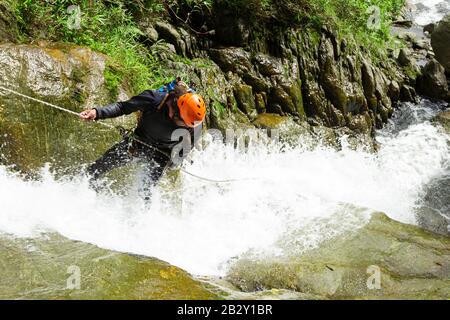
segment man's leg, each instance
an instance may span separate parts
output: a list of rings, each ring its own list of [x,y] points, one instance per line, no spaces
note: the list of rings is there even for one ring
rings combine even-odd
[[[142,192],[145,200],[150,200],[151,196],[151,190],[157,183],[164,173],[167,168],[169,163],[169,159],[163,155],[161,155],[158,153],[153,151],[145,154],[145,161],[144,180],[142,181],[143,185]]]
[[[133,158],[128,152],[128,140],[123,140],[116,144],[106,151],[105,154],[88,167],[87,171],[91,178],[91,182],[93,182],[102,176],[102,175],[111,170],[125,165],[130,162]]]

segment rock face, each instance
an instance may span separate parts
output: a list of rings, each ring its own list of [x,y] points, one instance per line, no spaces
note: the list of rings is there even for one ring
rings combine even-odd
[[[88,48],[64,45],[56,45],[42,41],[39,45],[24,45],[4,44],[0,45],[0,82],[7,85],[12,89],[22,89],[38,98],[46,98],[61,103],[70,104],[74,101],[83,102],[88,106],[106,102],[110,99],[109,92],[104,76],[107,64],[107,56],[94,52]]]
[[[230,272],[228,278],[235,285],[245,291],[253,291],[262,289],[283,288],[334,299],[366,298],[401,299],[447,299],[450,295],[450,238],[426,232],[419,228],[393,221],[383,214],[378,213],[373,215],[369,223],[359,230],[339,236],[323,244],[319,248],[307,252],[300,256],[270,261],[256,261],[240,260]],[[379,274],[379,287],[377,280]]]
[[[446,72],[450,73],[450,14],[441,20],[433,32],[431,36],[431,40],[432,46],[436,56],[436,59],[446,68]]]
[[[255,104],[248,100],[247,105],[263,106],[255,109],[259,113],[264,112],[277,113],[281,115],[289,115],[302,119],[310,118],[321,124],[331,127],[336,126],[352,126],[355,117],[362,116],[369,128],[380,127],[388,118],[392,112],[392,104],[400,98],[400,90],[407,83],[395,72],[396,68],[393,64],[385,69],[375,66],[369,61],[356,54],[334,32],[324,31],[321,35],[309,30],[309,32],[292,30],[273,41],[276,45],[264,43],[247,43],[247,49],[230,47],[210,50],[211,57],[224,72],[230,72],[238,77],[238,81],[252,87]],[[264,35],[257,37],[264,39]]]
[[[310,29],[278,31],[249,26],[246,22],[226,12],[217,12],[218,17],[214,17],[216,32],[208,41],[195,36],[187,37],[183,29],[163,22],[154,22],[159,38],[173,45],[178,54],[187,57],[209,58],[220,68],[215,77],[226,77],[226,103],[212,98],[209,104],[232,113],[237,109],[251,121],[259,114],[266,113],[277,114],[330,127],[346,126],[353,129],[373,132],[374,128],[382,126],[392,113],[394,104],[400,99],[412,101],[415,97],[415,80],[403,75],[401,68],[393,58],[387,58],[381,63],[375,63],[370,60],[370,54],[359,47],[340,37],[336,31],[326,28],[319,32]],[[201,82],[199,88],[201,92],[210,90]],[[211,119],[210,123],[216,125],[218,121]],[[188,42],[194,49],[189,51]],[[199,68],[194,70],[197,75]]]
[[[36,102],[28,100],[0,90],[0,144],[2,148],[1,164],[14,164],[17,169],[27,172],[40,167],[47,162],[67,167],[75,166],[95,159],[110,145],[119,138],[119,134],[94,125],[83,123],[75,116],[55,110]],[[38,45],[0,44],[0,83],[4,86],[22,93],[78,112],[85,108],[107,103],[118,98],[108,88],[105,78],[107,67],[107,57],[83,47],[42,43]],[[97,137],[95,144],[86,143],[93,136]]]
[[[10,239],[4,236],[0,237],[0,243],[2,247],[0,254],[0,265],[2,273],[0,280],[0,299],[85,299],[131,299],[135,300],[182,299],[212,299],[216,297],[184,271],[160,260],[125,254],[101,249],[89,244],[72,241],[56,235],[46,235],[47,239],[31,240]]]

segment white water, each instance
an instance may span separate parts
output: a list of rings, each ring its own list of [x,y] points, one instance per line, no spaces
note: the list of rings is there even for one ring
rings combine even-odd
[[[450,1],[446,0],[409,0],[410,3],[413,4],[413,9],[414,21],[419,25],[424,25],[440,21],[446,14],[450,13]]]
[[[444,170],[444,162],[450,160],[448,137],[424,119],[429,118],[438,111],[427,107],[409,105],[396,121],[378,134],[381,148],[377,155],[359,151],[344,150],[339,152],[323,148],[308,151],[298,148],[282,152],[261,144],[246,154],[214,142],[203,151],[194,153],[194,164],[185,167],[188,171],[217,179],[258,177],[258,180],[215,185],[183,175],[183,185],[178,187],[179,200],[163,188],[155,193],[150,212],[134,196],[118,196],[98,195],[89,188],[86,179],[81,176],[56,182],[48,170],[43,170],[41,182],[24,181],[8,172],[5,167],[0,167],[0,231],[20,237],[34,237],[46,232],[57,232],[69,238],[95,244],[105,248],[157,257],[197,275],[224,275],[229,260],[249,251],[266,253],[312,246],[342,230],[360,226],[369,216],[370,210],[379,210],[400,221],[414,223],[414,208],[420,198],[421,188]],[[360,207],[372,209],[364,211]]]

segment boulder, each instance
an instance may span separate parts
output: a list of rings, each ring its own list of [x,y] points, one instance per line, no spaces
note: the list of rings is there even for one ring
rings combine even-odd
[[[403,85],[400,90],[400,100],[403,101],[410,102],[414,102],[417,95],[417,94],[414,88],[408,85]]]
[[[182,37],[175,27],[168,23],[161,21],[159,21],[155,23],[154,27],[159,34],[160,37],[165,40],[176,48],[177,53],[183,56],[186,56],[186,44],[183,40]]]
[[[236,86],[234,89],[234,95],[238,106],[241,111],[248,115],[252,113],[252,111],[256,109],[255,100],[253,96],[253,94],[252,87],[247,85],[241,84]]]
[[[450,101],[450,93],[449,91],[444,67],[440,63],[434,59],[431,59],[426,65],[423,69],[422,75],[418,77],[417,82],[417,88],[419,92],[431,98],[439,99],[443,100]]]
[[[257,67],[258,71],[263,75],[269,77],[275,75],[279,75],[283,73],[283,67],[279,60],[273,57],[264,54],[258,53],[253,59],[253,61]]]
[[[450,135],[450,111],[446,111],[439,114],[434,118],[433,117],[433,121],[442,125],[447,131]]]
[[[139,25],[141,31],[146,39],[147,40],[151,43],[155,43],[159,39],[159,35],[155,28],[154,28],[152,24],[145,24],[143,23]]]
[[[446,72],[450,73],[450,14],[446,16],[439,22],[431,36],[431,42],[436,58],[445,68]]]
[[[413,64],[413,61],[411,57],[411,52],[408,50],[404,48],[402,48],[399,53],[398,59],[397,59],[399,64],[404,67],[407,66],[409,66]]]
[[[211,49],[209,53],[212,60],[225,72],[231,71],[238,74],[238,75],[242,75],[251,71],[253,67],[250,61],[250,54],[246,51],[241,48],[237,48],[229,47],[230,48],[218,49]]]
[[[119,95],[124,99],[128,96],[122,88],[112,88],[104,76],[115,71],[108,66],[108,57],[83,47],[45,43],[37,45],[16,45],[8,43],[0,45],[0,83],[4,86],[24,94],[67,108],[72,111],[79,112],[86,108],[117,101]],[[91,123],[83,123],[74,115],[59,111],[39,103],[0,90],[0,145],[2,145],[2,163],[7,164],[14,164],[17,169],[27,172],[40,168],[47,162],[56,167],[64,168],[75,167],[95,159],[120,137],[118,133]],[[134,118],[129,116],[128,120],[113,120],[126,126],[134,122]],[[90,137],[96,136],[95,143]]]
[[[258,128],[268,130],[272,138],[278,137],[281,141],[289,144],[295,146],[299,144],[312,146],[314,144],[318,145],[318,141],[314,140],[309,127],[305,122],[299,123],[294,122],[292,118],[287,116],[280,116],[279,114],[271,113],[263,113],[258,115],[252,123]]]

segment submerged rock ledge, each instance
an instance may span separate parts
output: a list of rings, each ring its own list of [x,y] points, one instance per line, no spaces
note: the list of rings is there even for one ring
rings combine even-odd
[[[155,299],[213,299],[217,297],[183,270],[157,259],[105,250],[89,244],[70,240],[58,235],[53,234],[44,236],[39,239],[19,239],[0,236],[0,271],[2,275],[0,279],[0,299]],[[78,270],[80,289],[76,289]]]
[[[265,289],[287,289],[333,299],[447,299],[450,295],[450,238],[425,231],[418,227],[397,222],[380,213],[375,213],[368,224],[359,230],[339,236],[324,243],[318,248],[299,256],[267,261],[240,260],[229,273],[228,280],[243,291],[255,291]],[[373,281],[374,273],[377,268],[380,272],[380,289],[366,284]]]

